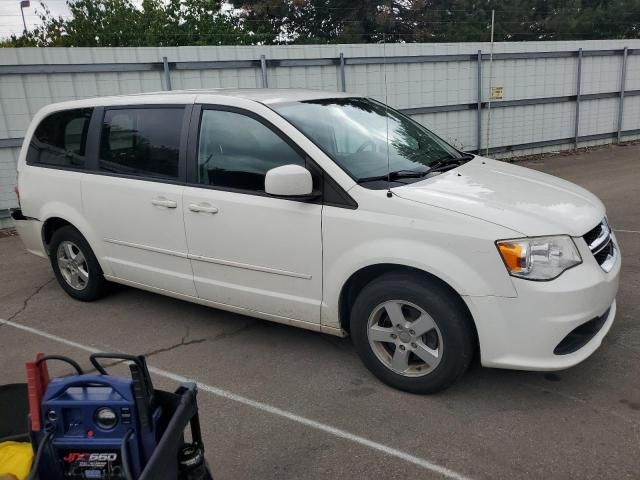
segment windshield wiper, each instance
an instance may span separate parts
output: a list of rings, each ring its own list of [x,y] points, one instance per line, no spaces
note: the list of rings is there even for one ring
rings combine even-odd
[[[461,164],[476,157],[472,154],[463,153],[460,158],[455,158],[451,157],[437,161],[425,170],[399,170],[390,172],[388,175],[383,175],[359,178],[356,183],[364,183],[376,181],[391,181],[404,178],[421,178],[430,173],[451,169],[461,165]]]
[[[455,168],[459,166],[463,163],[472,159],[475,157],[473,154],[468,154],[464,153],[462,157],[458,158],[448,158],[437,161],[430,166],[430,172],[439,172]]]
[[[391,181],[404,178],[419,178],[423,177],[429,173],[431,169],[419,171],[413,170],[399,170],[390,172],[388,175],[383,175],[367,177],[358,178],[357,183],[365,183],[375,181],[384,181],[389,180]]]

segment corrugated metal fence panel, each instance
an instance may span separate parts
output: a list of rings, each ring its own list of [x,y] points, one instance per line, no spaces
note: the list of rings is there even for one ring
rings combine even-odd
[[[340,91],[339,77],[336,65],[308,66],[287,66],[286,61],[301,59],[307,60],[312,59],[333,59],[339,57],[339,52],[334,45],[296,45],[284,49],[271,47],[265,54],[266,59],[273,60],[282,60],[284,65],[268,68],[267,75],[269,88],[304,88]],[[256,86],[261,87],[261,79],[259,79]]]
[[[486,135],[488,129],[490,134],[489,145],[516,145],[537,142],[543,139],[551,140],[571,137],[573,133],[574,104],[570,103],[555,103],[547,104],[519,106],[507,108],[492,108],[490,113],[491,117],[490,129],[485,127],[482,137],[483,145],[486,145]],[[488,126],[489,111],[483,110],[483,125]]]
[[[489,84],[503,87],[503,99],[492,102],[490,129],[486,105],[482,112],[482,147],[486,147],[486,136],[489,129],[489,144],[503,152],[516,145],[522,154],[570,147],[574,136],[578,50],[583,49],[579,134],[603,136],[617,131],[622,64],[621,48],[636,49],[627,59],[626,90],[640,90],[640,40],[496,43],[491,68],[489,64],[490,45],[486,43],[428,44],[386,44],[143,48],[0,49],[0,146],[5,139],[21,139],[35,111],[45,105],[64,100],[162,90],[165,86],[161,58],[168,57],[172,89],[235,87],[254,88],[264,86],[259,57],[265,55],[268,87],[342,90],[339,56],[344,53],[346,91],[368,95],[402,109],[411,109],[414,118],[461,148],[477,149],[478,50],[482,51],[482,101],[487,102],[490,96]],[[13,188],[18,148],[0,148],[0,211],[15,205]],[[624,130],[640,129],[640,95],[626,95],[622,118]],[[37,73],[43,65],[76,66],[73,73]],[[2,66],[30,66],[32,73],[15,74],[3,72]],[[589,144],[612,141],[613,135],[606,138],[585,139]],[[101,72],[82,72],[83,66],[100,65]],[[597,99],[587,97],[594,94],[610,94]],[[526,58],[537,53],[545,58]],[[523,144],[535,143],[524,151]],[[235,62],[222,65],[214,62]],[[625,139],[636,138],[630,134]]]
[[[626,130],[637,129],[640,117],[640,96],[626,97],[624,102],[623,119],[623,129]]]
[[[475,148],[476,140],[476,112],[472,110],[462,110],[464,111],[443,112],[428,114],[415,115],[413,118],[441,137],[446,139],[453,145],[462,150],[469,150]]]
[[[605,57],[584,57],[582,67],[582,82],[581,93],[586,94],[619,91],[621,83],[621,76],[622,56],[609,56]]]
[[[617,124],[619,105],[619,99],[613,98],[611,99],[603,99],[585,102],[581,105],[580,114],[580,135],[593,135],[608,132],[614,132],[617,128]],[[637,124],[634,128],[638,128]]]
[[[490,74],[493,79],[493,86],[503,86],[504,100],[514,99],[535,98],[574,95],[576,90],[577,58],[535,58],[532,59],[494,60],[491,69],[487,60],[483,64],[483,85],[489,86]],[[483,93],[483,98],[488,101],[490,92],[487,87]]]
[[[0,222],[2,215],[2,211],[15,206],[16,204],[16,198],[13,189],[16,183],[16,170],[17,160],[20,148],[3,148],[0,152]]]
[[[636,90],[640,89],[640,54],[628,56],[627,64],[626,88],[630,90]]]

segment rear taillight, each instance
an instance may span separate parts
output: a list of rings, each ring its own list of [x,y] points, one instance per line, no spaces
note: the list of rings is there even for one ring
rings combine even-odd
[[[16,195],[17,199],[18,207],[21,208],[20,195],[19,188],[17,184],[14,188],[14,191]]]

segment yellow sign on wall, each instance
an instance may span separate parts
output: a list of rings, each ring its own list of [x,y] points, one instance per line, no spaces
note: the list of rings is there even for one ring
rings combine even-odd
[[[502,86],[498,86],[496,87],[491,87],[491,99],[502,99],[503,97],[503,88]]]

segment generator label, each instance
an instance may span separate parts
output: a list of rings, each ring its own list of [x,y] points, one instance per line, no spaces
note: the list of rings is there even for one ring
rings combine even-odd
[[[62,459],[64,475],[65,479],[73,480],[88,479],[107,479],[111,480],[124,479],[120,456],[118,452],[98,452],[75,451],[71,450],[62,452]]]
[[[118,457],[117,453],[79,453],[71,452],[66,455],[63,459],[64,461],[69,462],[85,462],[94,464],[101,462],[115,462]]]

